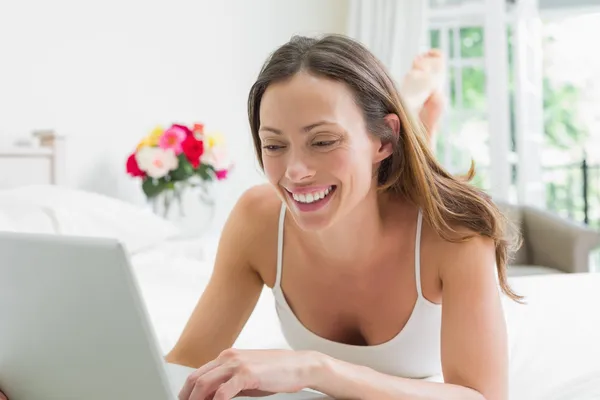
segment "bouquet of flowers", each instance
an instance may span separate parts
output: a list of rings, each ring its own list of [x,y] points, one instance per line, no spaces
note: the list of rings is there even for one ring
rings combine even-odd
[[[181,201],[182,192],[188,188],[200,188],[201,200],[212,204],[206,184],[213,181],[220,181],[226,179],[232,167],[227,151],[223,135],[219,133],[204,133],[204,124],[196,123],[190,127],[180,124],[173,124],[167,129],[157,127],[141,140],[132,154],[127,158],[126,171],[130,176],[141,179],[141,187],[148,200],[155,202],[159,197],[163,198],[165,215],[173,198]]]

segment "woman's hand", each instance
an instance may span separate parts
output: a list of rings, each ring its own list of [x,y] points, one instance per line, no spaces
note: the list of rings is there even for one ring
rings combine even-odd
[[[189,376],[179,395],[179,400],[229,400],[240,394],[246,395],[265,396],[277,393],[290,393],[299,391],[312,385],[313,377],[318,376],[318,370],[320,363],[318,355],[312,352],[300,352],[289,350],[244,350],[228,349],[223,352],[214,360],[201,367]]]

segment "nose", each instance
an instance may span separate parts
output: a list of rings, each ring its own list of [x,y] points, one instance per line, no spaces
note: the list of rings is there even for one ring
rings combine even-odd
[[[296,154],[291,154],[288,162],[285,175],[288,180],[292,182],[298,182],[309,179],[314,177],[315,173],[314,168],[310,167],[306,156],[302,154],[297,154],[300,152],[292,152]]]

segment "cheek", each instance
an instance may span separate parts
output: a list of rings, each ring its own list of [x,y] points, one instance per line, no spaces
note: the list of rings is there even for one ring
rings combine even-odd
[[[283,161],[283,157],[273,157],[263,156],[263,162],[264,172],[269,182],[274,183],[278,183],[285,172],[285,166]]]
[[[329,165],[329,169],[344,180],[349,180],[353,181],[354,185],[370,184],[372,169],[372,157],[368,152],[358,148],[349,148],[344,151],[336,154],[331,157]]]
[[[352,172],[353,160],[347,149],[335,149],[335,150],[317,155],[315,166],[315,168],[321,175],[333,177],[344,181]]]

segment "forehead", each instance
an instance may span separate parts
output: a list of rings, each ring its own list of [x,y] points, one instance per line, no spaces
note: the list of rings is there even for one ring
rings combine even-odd
[[[262,98],[260,109],[260,119],[262,124],[282,127],[295,125],[302,126],[321,120],[328,120],[343,125],[349,123],[355,123],[356,118],[362,114],[354,101],[353,92],[342,82],[316,76],[306,73],[299,73],[289,79],[269,85]]]

